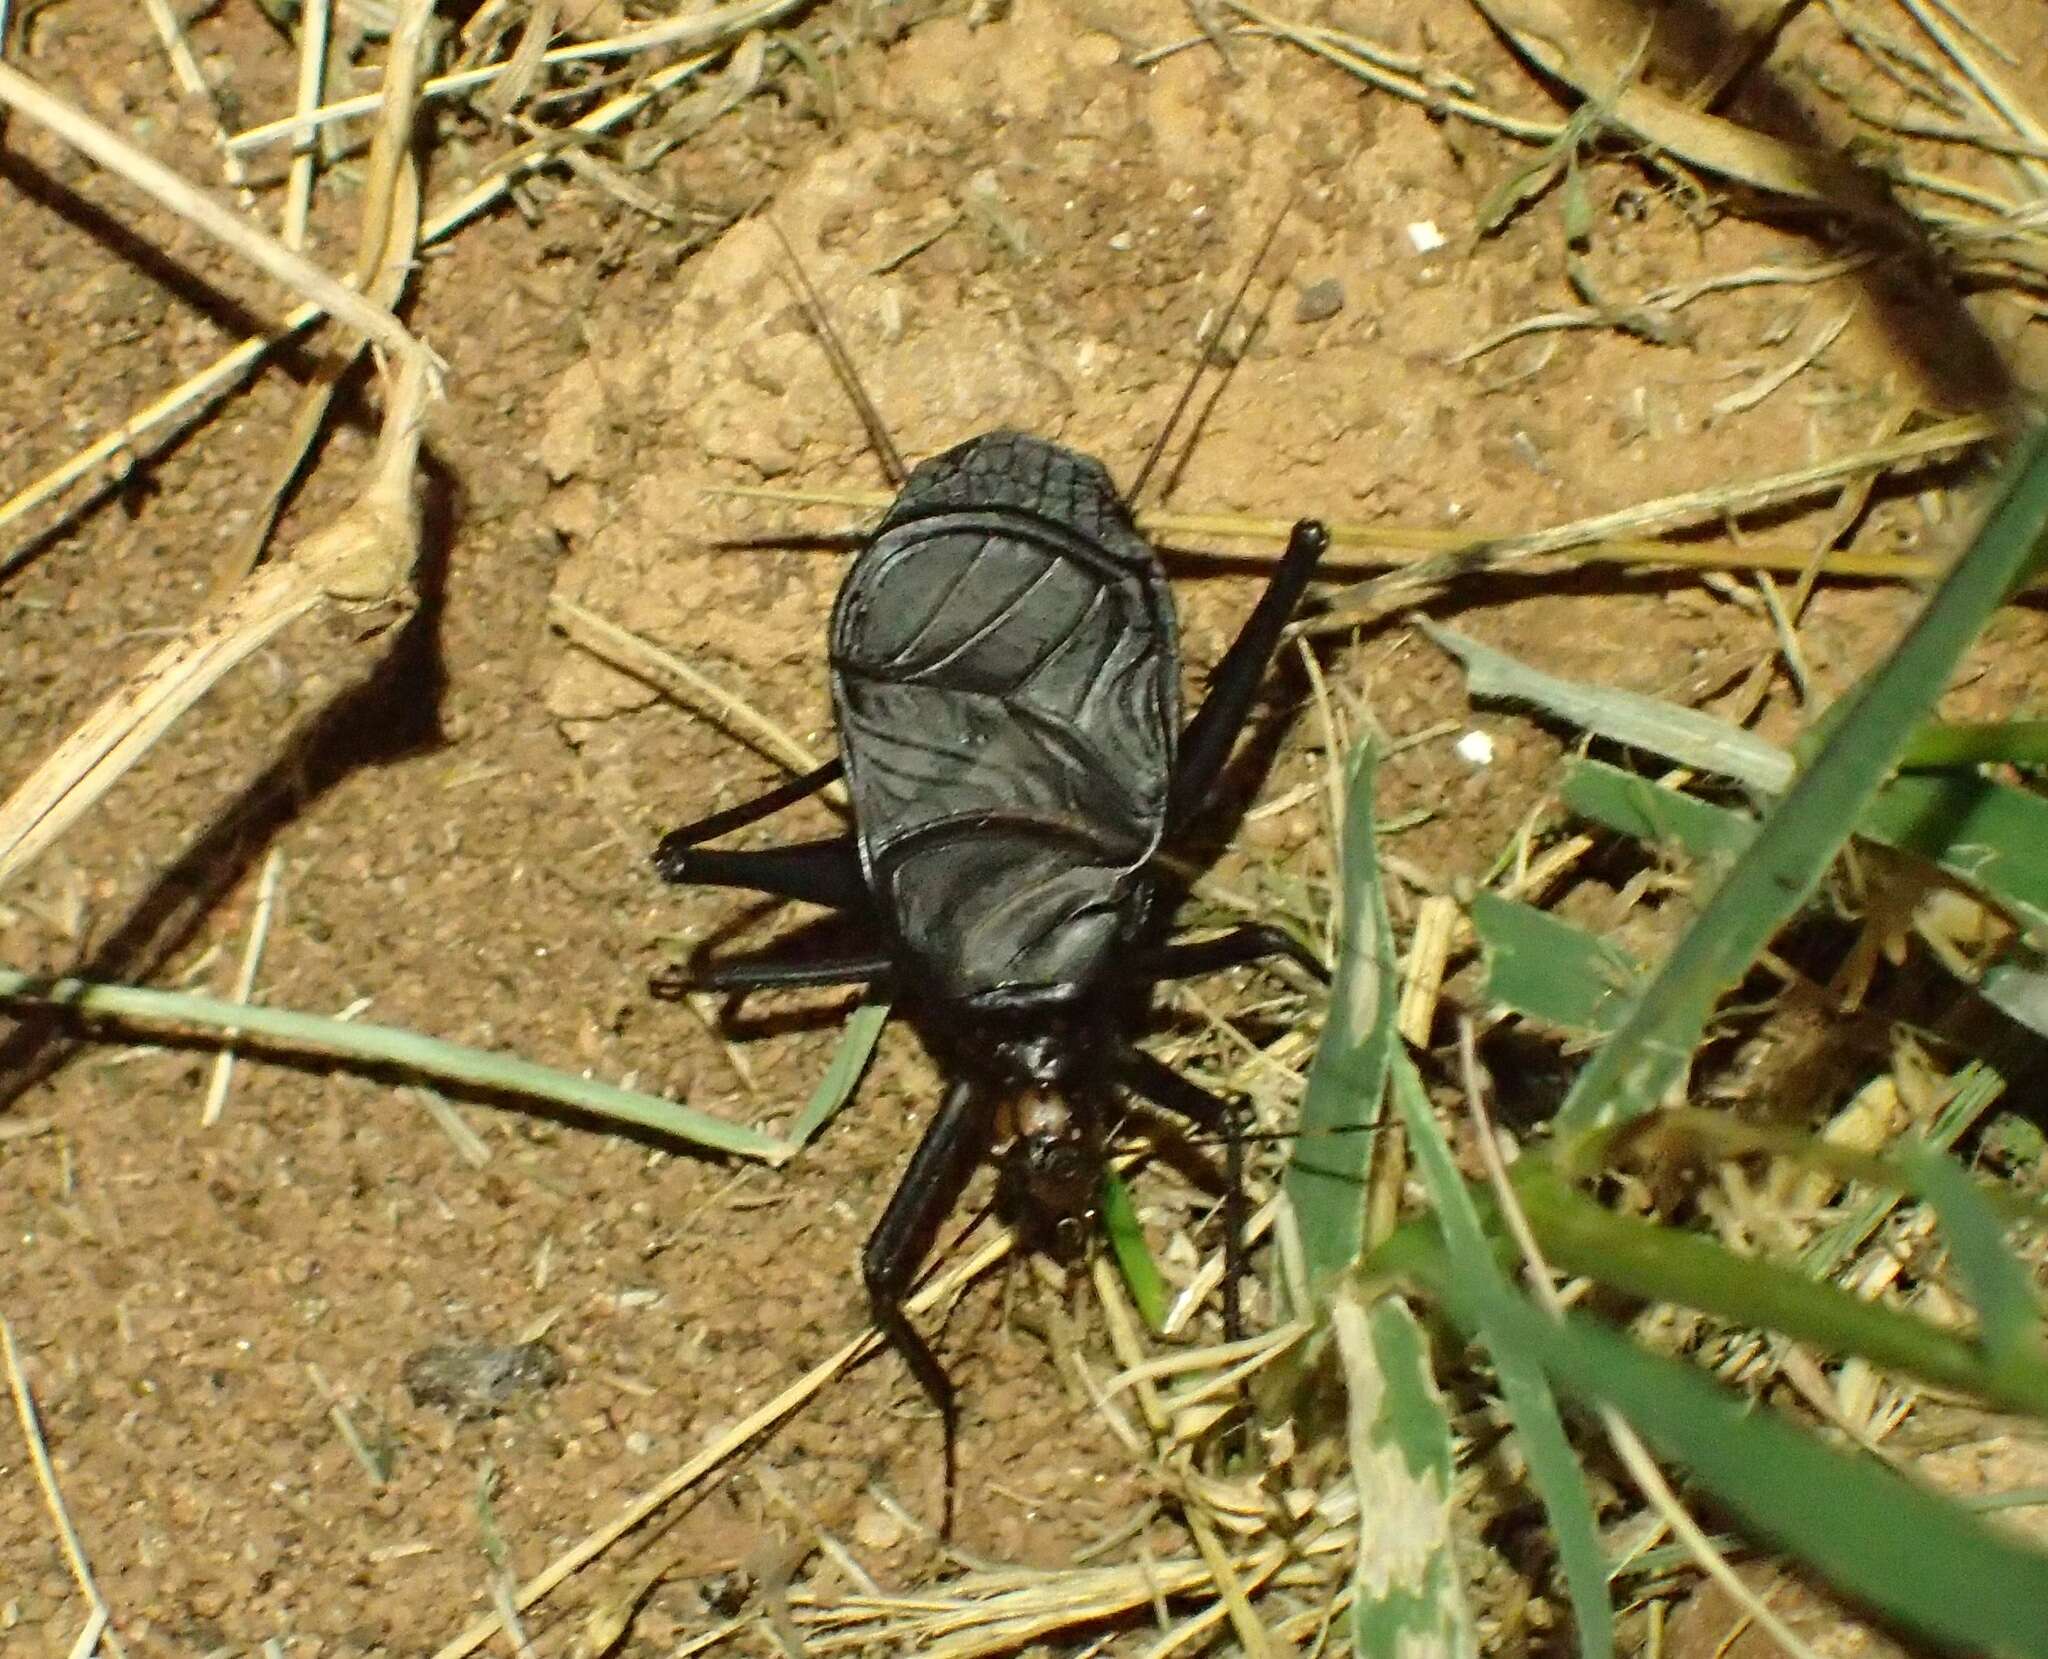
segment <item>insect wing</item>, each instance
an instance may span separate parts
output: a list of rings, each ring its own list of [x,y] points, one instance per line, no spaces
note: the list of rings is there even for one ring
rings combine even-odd
[[[1094,979],[1135,915],[1136,876],[1163,833],[1178,723],[1177,647],[1170,598],[1154,555],[1132,527],[1107,473],[1094,461],[1041,440],[998,432],[922,464],[841,588],[832,628],[833,684],[864,866],[900,937],[948,996],[974,1003],[1010,1004],[1075,995]]]

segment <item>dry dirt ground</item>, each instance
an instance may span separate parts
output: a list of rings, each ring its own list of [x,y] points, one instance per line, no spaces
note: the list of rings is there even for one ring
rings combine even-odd
[[[713,544],[856,516],[705,493],[706,484],[878,487],[879,473],[758,219],[717,228],[765,201],[804,261],[899,446],[916,458],[999,424],[1057,437],[1132,478],[1222,304],[1284,202],[1263,327],[1174,475],[1174,506],[1425,526],[1529,528],[1854,447],[1900,402],[1955,413],[1995,396],[1986,360],[2037,374],[2042,328],[1998,295],[1964,304],[1898,262],[1814,284],[1734,289],[1691,307],[1683,344],[1584,330],[1449,367],[1448,354],[1499,324],[1574,304],[1555,199],[1475,244],[1476,211],[1527,150],[1384,95],[1270,40],[1131,61],[1190,30],[1181,5],[846,8],[826,82],[789,69],[642,175],[674,219],[657,223],[587,184],[547,179],[425,260],[410,320],[449,361],[449,397],[431,423],[425,606],[373,641],[327,621],[300,626],[221,688],[0,904],[0,962],[222,992],[231,984],[266,859],[281,859],[280,898],[257,993],[270,1004],[367,1016],[652,1089],[770,1128],[788,1121],[829,1057],[848,996],[751,1004],[724,1030],[647,987],[686,945],[764,940],[788,923],[724,894],[659,887],[646,854],[665,826],[742,798],[779,774],[729,728],[572,648],[549,629],[550,596],[568,598],[676,651],[821,752],[831,745],[821,651],[838,554]],[[529,1575],[861,1326],[856,1257],[936,1095],[932,1066],[897,1025],[854,1105],[787,1171],[727,1164],[488,1101],[458,1105],[489,1159],[474,1166],[396,1079],[245,1058],[219,1123],[201,1128],[207,1047],[97,1040],[30,1018],[0,1029],[0,1290],[68,1502],[130,1651],[198,1656],[278,1642],[293,1659],[429,1652],[488,1606],[494,1565]],[[281,307],[260,280],[15,118],[0,151],[0,493],[19,487]],[[118,680],[205,606],[223,550],[254,511],[316,341],[38,538],[0,548],[0,788],[11,788]],[[865,1364],[671,1517],[638,1569],[660,1566],[624,1652],[667,1654],[822,1526],[893,1586],[932,1574],[939,1434],[900,1363]],[[939,1337],[963,1398],[960,1546],[985,1559],[1051,1566],[1124,1525],[1146,1498],[1144,1471],[1064,1383],[1035,1275],[1013,1272],[968,1294]],[[1528,721],[1467,707],[1458,673],[1416,633],[1393,623],[1323,653],[1324,672],[1394,740],[1379,803],[1403,867],[1438,885],[1481,876],[1545,794],[1558,742]],[[1434,614],[1554,672],[1712,706],[1774,639],[1744,585],[1613,572],[1449,591]],[[1819,224],[1699,216],[1667,179],[1613,156],[1589,164],[1586,275],[1605,294],[1839,252]],[[60,0],[35,12],[25,67],[200,180],[218,179],[206,120],[177,98],[143,12],[111,0]],[[11,1426],[0,1443],[0,1647],[26,1656],[66,1652],[85,1614]],[[1250,822],[1219,874],[1328,894],[1318,726],[1297,720],[1258,788],[1295,804]],[[1547,118],[1558,110],[1467,7],[1358,0],[1346,23],[1470,78],[1490,102]],[[413,1398],[407,1363],[430,1344],[543,1333],[561,1380],[480,1421]],[[243,125],[289,106],[293,52],[246,0],[194,18],[193,41]],[[1914,610],[1908,591],[1825,587],[1801,633],[1816,698],[1839,694]],[[2039,610],[2002,618],[1954,693],[1957,716],[2009,716],[2040,692],[2044,626]],[[1191,673],[1212,662],[1255,593],[1255,574],[1175,561]],[[1885,490],[1858,545],[1942,555],[1957,545],[1954,498]],[[281,539],[321,520],[375,425],[350,402]],[[569,1653],[586,1609],[636,1570],[606,1565],[533,1618],[540,1652]],[[480,121],[448,113],[429,159],[430,191],[489,152]],[[1974,9],[2027,63],[2048,60],[2044,13],[2018,0]],[[1714,412],[1854,308],[1837,341],[1753,408]],[[1545,1614],[1500,1593],[1485,1632],[1502,1652],[1540,1645]],[[345,176],[323,196],[315,253],[342,264],[353,202]],[[1818,26],[1782,53],[1861,74]],[[1164,1518],[1115,1546],[1121,1557],[1187,1547]],[[389,1470],[379,1486],[336,1430],[336,1401]],[[1475,724],[1497,743],[1483,768],[1451,746]],[[1077,1339],[1098,1374],[1111,1364],[1082,1303]],[[1762,724],[1785,738],[1800,712],[1781,687]],[[1246,977],[1209,990],[1225,1006],[1274,991]]]

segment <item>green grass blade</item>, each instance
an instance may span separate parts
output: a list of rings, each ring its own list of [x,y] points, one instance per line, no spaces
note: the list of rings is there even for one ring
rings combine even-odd
[[[1491,1322],[1482,1318],[1479,1333],[1490,1354],[1535,1487],[1551,1523],[1565,1580],[1577,1617],[1580,1654],[1586,1659],[1603,1659],[1614,1652],[1614,1628],[1608,1566],[1583,1474],[1571,1449],[1551,1388],[1539,1364],[1510,1331]],[[1460,1174],[1418,1074],[1404,1051],[1395,1053],[1391,1094],[1403,1121],[1445,1245],[1451,1278],[1483,1295],[1485,1308],[1522,1301],[1493,1253],[1470,1190]]]
[[[1788,751],[1716,717],[1626,690],[1589,685],[1549,674],[1422,618],[1416,625],[1464,666],[1471,696],[1524,703],[1569,724],[1688,767],[1727,776],[1768,793],[1777,793],[1792,781],[1795,761]]]
[[[2048,720],[2015,720],[1984,723],[1928,723],[1917,729],[1901,757],[1900,768],[1913,770],[1969,767],[1993,762],[2035,767],[2048,766]]]
[[[2008,1018],[2048,1039],[2048,952],[2028,946],[2023,942],[2014,942],[1986,969],[1978,987],[1979,993]]]
[[[1982,1346],[1963,1334],[1864,1300],[1801,1273],[1726,1251],[1709,1239],[1604,1211],[1574,1194],[1571,1208],[1561,1208],[1555,1195],[1531,1184],[1528,1172],[1517,1169],[1516,1186],[1532,1229],[1552,1268],[1637,1298],[1695,1309],[1745,1329],[1765,1329],[1831,1352],[1860,1355],[1879,1367],[2016,1412],[2048,1417],[2048,1366],[2026,1359],[1994,1366]],[[1441,1297],[1449,1293],[1452,1272],[1446,1247],[1430,1222],[1404,1225],[1368,1258],[1365,1271],[1376,1280],[1411,1283]],[[1496,1246],[1504,1259],[1509,1249],[1504,1240]]]
[[[1804,1270],[1817,1279],[1831,1275],[1865,1244],[1898,1203],[1895,1193],[1878,1189],[1839,1211],[1840,1218],[1808,1244],[1798,1258]],[[1947,1151],[2004,1095],[2005,1079],[1989,1066],[1973,1060],[1954,1076],[1948,1095],[1925,1130],[1926,1142],[1935,1149]]]
[[[1978,1315],[1978,1344],[1995,1374],[2048,1379],[2048,1347],[2044,1347],[2041,1310],[2027,1269],[2005,1244],[2005,1224],[1961,1169],[1937,1152],[1923,1146],[1907,1149],[1901,1160],[1921,1196],[1934,1207],[1953,1260],[1968,1287]]]
[[[1806,902],[1964,652],[2028,566],[2048,526],[2048,432],[2037,430],[2022,441],[1995,506],[1973,542],[1897,646],[1860,686],[1828,741],[1764,823],[1750,849],[1735,865],[1618,1030],[1583,1069],[1557,1118],[1563,1134],[1581,1133],[1652,1110],[1684,1075],[1718,999],[1742,977],[1782,922]]]
[[[1170,1294],[1150,1250],[1127,1185],[1112,1169],[1103,1170],[1101,1209],[1103,1227],[1124,1282],[1147,1328],[1156,1334],[1163,1331],[1170,1308]]]
[[[1447,1288],[1453,1313],[1465,1324],[1498,1330],[1574,1396],[1611,1405],[1759,1535],[1811,1564],[1838,1586],[1868,1605],[1957,1649],[2048,1659],[2048,1558],[2012,1541],[1964,1510],[1870,1460],[1838,1452],[1777,1415],[1717,1386],[1688,1364],[1647,1354],[1620,1335],[1580,1315],[1558,1323],[1519,1298],[1492,1297],[1453,1274]]]
[[[1610,942],[1526,904],[1483,890],[1475,893],[1467,910],[1485,955],[1487,997],[1522,1014],[1570,1029],[1601,1032],[1614,1030],[1631,1008],[1641,976],[1634,962]]]
[[[2012,913],[2034,935],[2048,940],[2048,799],[1972,775],[1898,776],[1883,786],[1855,822],[1855,834],[1932,862]],[[1746,814],[1713,805],[1606,763],[1578,760],[1569,763],[1561,794],[1565,804],[1579,815],[1645,843],[1675,847],[1705,861],[1741,853],[1754,839],[1757,823]]]
[[[1404,1302],[1388,1295],[1366,1304],[1346,1289],[1332,1298],[1331,1315],[1347,1389],[1349,1453],[1359,1503],[1361,1538],[1354,1578],[1353,1652],[1363,1655],[1415,1654],[1464,1659],[1476,1654],[1476,1641],[1451,1538],[1450,1505],[1454,1465],[1453,1435],[1448,1411],[1433,1378],[1424,1335]]]
[[[1381,883],[1373,821],[1375,758],[1369,742],[1356,745],[1349,762],[1341,856],[1342,890],[1338,960],[1326,1027],[1308,1074],[1298,1137],[1284,1177],[1284,1190],[1297,1218],[1312,1287],[1321,1287],[1358,1258],[1363,1239],[1365,1178],[1374,1136],[1340,1132],[1377,1119],[1384,1102],[1393,1035],[1395,973],[1392,932]]]
[[[1553,1267],[1636,1297],[1688,1307],[1744,1326],[1770,1330],[1830,1352],[1859,1354],[1883,1369],[1908,1374],[1941,1388],[1962,1391],[2010,1409],[2048,1416],[2048,1364],[2038,1356],[1996,1363],[1983,1345],[1955,1331],[1863,1299],[1798,1269],[1732,1253],[1707,1237],[1613,1212],[1590,1200],[1541,1160],[1525,1159],[1515,1172],[1515,1187],[1535,1236]],[[1405,1265],[1411,1239],[1375,1255],[1374,1266]]]
[[[1933,862],[2013,911],[2037,943],[2048,944],[2048,799],[1968,774],[1919,774],[1895,778],[1881,790],[1856,823],[1859,834]]]
[[[2027,928],[2048,936],[2048,799],[1977,776],[1915,776],[1900,776],[1885,784],[1855,822],[1855,834],[1928,860],[2012,910]],[[1649,844],[1674,846],[1702,860],[1741,853],[1754,839],[1757,823],[1746,814],[1713,805],[1605,763],[1577,759],[1569,764],[1561,793],[1566,805],[1582,816]]]
[[[133,1022],[238,1032],[288,1048],[325,1054],[366,1066],[390,1066],[421,1075],[562,1105],[613,1121],[648,1129],[709,1149],[781,1164],[795,1151],[793,1144],[745,1126],[726,1122],[670,1101],[544,1067],[519,1058],[446,1042],[403,1029],[235,1002],[189,993],[33,976],[13,970],[0,970],[0,1002],[32,1003]]]
[[[1747,849],[1756,832],[1756,820],[1745,813],[1718,806],[1605,762],[1576,758],[1569,760],[1560,794],[1566,806],[1577,814],[1648,845],[1677,848],[1700,860],[1731,859]]]
[[[841,1109],[856,1088],[870,1060],[892,1006],[885,1000],[862,1000],[847,1019],[834,1054],[802,1112],[785,1132],[785,1138],[798,1147],[807,1146],[824,1124]]]

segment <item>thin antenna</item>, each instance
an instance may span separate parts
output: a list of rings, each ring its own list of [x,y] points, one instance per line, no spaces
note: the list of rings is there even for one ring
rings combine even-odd
[[[1293,205],[1294,195],[1291,191],[1268,229],[1228,306],[1215,328],[1203,343],[1194,368],[1126,496],[1127,503],[1134,508],[1154,469],[1165,452],[1175,430],[1189,407],[1213,352],[1236,317],[1253,282]]]
[[[838,380],[858,411],[871,444],[892,488],[901,491],[907,479],[907,468],[877,408],[861,382],[848,352],[834,327],[789,238],[774,218],[767,216],[766,221],[784,251],[808,319],[818,335]]]

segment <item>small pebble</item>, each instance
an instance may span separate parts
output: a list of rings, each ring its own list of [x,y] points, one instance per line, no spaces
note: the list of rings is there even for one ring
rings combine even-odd
[[[1495,746],[1492,737],[1484,731],[1473,729],[1460,736],[1454,745],[1455,752],[1468,764],[1476,768],[1482,768],[1491,764],[1495,757]]]
[[[1304,324],[1318,323],[1330,319],[1342,309],[1345,297],[1342,285],[1336,278],[1324,278],[1301,289],[1298,295],[1294,313],[1295,321]]]
[[[413,1353],[404,1363],[402,1378],[415,1404],[445,1409],[464,1422],[499,1414],[522,1393],[557,1385],[565,1374],[560,1358],[542,1341],[501,1345],[471,1342],[432,1344]]]
[[[1432,220],[1424,220],[1407,224],[1406,231],[1409,239],[1416,252],[1424,254],[1439,250],[1447,245],[1447,239]]]
[[[900,1522],[886,1511],[877,1507],[863,1510],[854,1522],[853,1533],[855,1539],[865,1550],[884,1551],[895,1547],[902,1540],[903,1528]]]

